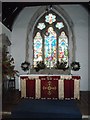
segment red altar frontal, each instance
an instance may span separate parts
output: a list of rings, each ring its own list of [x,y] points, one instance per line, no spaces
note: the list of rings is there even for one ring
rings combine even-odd
[[[80,89],[80,78],[81,80],[80,76],[63,75],[59,76],[51,75],[53,76],[40,75],[42,76],[35,75],[31,76],[33,75],[20,75],[20,85],[21,97],[28,97],[34,99],[79,99],[80,95],[79,93]]]

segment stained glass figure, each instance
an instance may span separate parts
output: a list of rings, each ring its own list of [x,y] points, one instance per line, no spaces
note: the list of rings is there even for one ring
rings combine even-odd
[[[56,24],[56,28],[60,29],[64,27],[64,26],[63,22],[57,22]]]
[[[37,32],[35,37],[34,38],[34,67],[36,67],[37,62],[42,61],[42,38],[40,32]]]
[[[56,16],[51,13],[49,13],[49,14],[45,16],[45,21],[50,24],[51,24],[56,21]]]
[[[54,65],[55,65],[57,60],[56,57],[56,52],[57,54],[56,50],[56,46],[57,42],[56,38],[56,34],[52,27],[49,27],[46,33],[44,43],[44,52],[45,54],[44,61],[47,67],[52,68],[50,67],[54,67]]]
[[[68,64],[68,38],[65,33],[66,32],[62,31],[59,37],[59,42],[58,47],[59,51],[58,54],[59,52],[58,57],[59,62],[67,62]]]
[[[38,23],[37,28],[39,28],[41,30],[45,28],[45,24],[43,23]]]

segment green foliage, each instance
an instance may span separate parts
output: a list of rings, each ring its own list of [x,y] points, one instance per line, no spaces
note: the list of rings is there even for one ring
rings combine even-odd
[[[68,62],[61,62],[61,63],[58,61],[57,60],[56,69],[60,69],[65,70],[69,68],[70,67],[66,67],[67,63]]]
[[[30,68],[30,63],[25,61],[25,63],[24,61],[21,65],[22,70],[24,71],[28,71]]]
[[[14,65],[14,60],[12,56],[11,55],[10,56],[8,52],[4,51],[3,50],[2,59],[2,76],[4,77],[5,76],[14,77],[15,75],[18,71],[13,69],[16,67]]]
[[[80,68],[80,63],[75,61],[71,63],[71,69],[74,71],[78,71]]]
[[[46,67],[43,61],[39,61],[41,62],[37,62],[37,65],[35,69],[36,69],[36,73],[37,72],[41,69],[45,69]]]

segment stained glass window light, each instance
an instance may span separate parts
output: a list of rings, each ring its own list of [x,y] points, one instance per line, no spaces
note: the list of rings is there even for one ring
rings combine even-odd
[[[56,24],[56,28],[60,29],[64,27],[64,26],[63,22],[57,22]]]
[[[68,62],[68,37],[66,35],[64,31],[62,31],[59,37],[59,42],[58,46],[59,52],[58,51],[59,55],[58,53],[59,62],[63,62],[61,61],[69,63]]]
[[[51,24],[56,21],[56,16],[51,13],[45,16],[45,21],[50,24]]]
[[[37,32],[35,37],[34,38],[34,67],[36,67],[37,62],[42,61],[42,38],[40,32]]]
[[[56,50],[56,46],[57,42],[56,38],[56,34],[52,27],[49,27],[46,33],[44,41],[44,49],[45,53],[44,51],[45,56],[44,61],[47,67],[51,68],[52,66],[53,68],[56,63],[57,59],[56,54],[57,56],[56,52],[57,54]]]
[[[38,23],[37,28],[39,28],[41,30],[45,28],[45,24],[43,23]]]
[[[57,15],[52,11],[50,11],[46,16],[46,12],[43,17],[42,16],[36,25],[35,27],[35,31],[34,35],[35,34],[33,46],[33,64],[35,68],[37,63],[37,62],[42,61],[44,61],[44,65],[45,64],[47,68],[52,68],[56,65],[57,61],[61,62],[64,61],[62,62],[67,62],[67,66],[68,66],[69,60],[69,52],[68,47],[69,45],[68,40],[69,42],[68,35],[65,33],[68,33],[67,28],[68,27],[64,24],[64,20],[62,19],[61,21],[61,17]],[[62,30],[63,27],[63,32]]]

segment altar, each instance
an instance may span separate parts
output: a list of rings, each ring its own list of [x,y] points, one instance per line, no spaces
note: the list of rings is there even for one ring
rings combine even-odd
[[[80,95],[80,81],[81,77],[80,76],[66,75],[20,75],[19,79],[20,81],[20,89],[19,89],[21,92],[21,97],[27,98],[26,97],[33,99],[78,99],[79,101]]]

